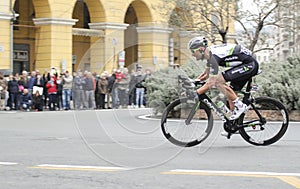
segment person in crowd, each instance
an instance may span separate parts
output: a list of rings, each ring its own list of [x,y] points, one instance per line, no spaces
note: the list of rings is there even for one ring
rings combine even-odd
[[[83,73],[80,71],[78,71],[78,73],[74,78],[73,90],[74,92],[75,109],[88,108],[84,106],[87,104],[86,103],[85,92],[83,87],[85,86],[85,78],[83,77]]]
[[[123,74],[119,68],[115,73],[115,75],[116,79],[113,86],[113,96],[112,94],[113,98],[112,98],[113,100],[113,108],[119,108],[120,102],[118,91],[120,81],[123,79]]]
[[[33,86],[35,87],[36,85],[36,87],[43,88],[45,84],[44,79],[41,74],[37,74],[36,77],[36,79]],[[40,91],[43,91],[43,89],[40,89]]]
[[[63,110],[63,79],[61,75],[57,77],[56,85],[57,89],[57,109],[62,110]]]
[[[89,109],[94,109],[96,108],[95,99],[95,91],[96,85],[95,80],[90,72],[86,72],[85,82],[85,86],[84,86],[86,98],[86,103],[85,101],[86,105],[85,106]]]
[[[46,85],[50,79],[50,74],[48,70],[45,70],[42,77],[43,77],[44,83],[43,95],[44,103],[44,108],[47,109],[48,95],[48,90],[46,86]]]
[[[34,83],[33,89],[33,93],[34,95],[36,91],[39,90],[41,95],[42,94],[43,94],[45,83],[44,79],[40,73],[39,72],[36,76],[36,79]]]
[[[137,72],[135,78],[136,82],[135,80],[136,86],[135,84],[136,90],[136,107],[139,108],[137,107],[142,107],[143,109],[144,105],[144,97],[145,89],[143,85],[143,83],[145,80],[145,74],[143,72],[142,67],[140,64],[137,69]]]
[[[25,69],[24,71],[23,69],[22,74],[20,77],[20,80],[18,81],[20,86],[21,84],[23,87],[28,89],[29,78],[28,77],[28,73]]]
[[[128,97],[129,85],[130,77],[128,73],[128,69],[127,68],[123,68],[123,72],[122,73],[117,75],[117,84],[118,96],[120,108],[125,107],[125,109],[128,105],[128,101],[129,95]]]
[[[19,96],[20,94],[18,80],[17,82],[16,78],[12,75],[9,76],[8,87],[9,97],[10,105],[9,105],[11,110],[18,110],[19,108]]]
[[[56,110],[57,98],[57,88],[56,77],[53,75],[52,75],[46,85],[48,92],[48,96],[49,100],[48,102],[49,110],[52,111]]]
[[[73,104],[72,102],[73,107],[71,108],[76,109],[75,104],[76,104],[77,96],[76,97],[77,93],[75,93],[75,78],[77,78],[78,74],[76,71],[73,71],[73,76],[72,87],[71,92],[72,90],[72,100]]]
[[[21,109],[25,111],[30,111],[30,110],[32,103],[32,98],[31,94],[30,94],[28,89],[24,89],[23,94],[22,94],[20,99],[21,99],[20,101]]]
[[[19,105],[18,106],[20,109],[21,107],[20,106],[22,94],[23,94],[25,88],[24,87],[21,83],[20,80],[21,78],[18,72],[17,74],[16,72],[15,76],[14,76],[18,83],[19,89],[19,94],[16,96],[18,96],[17,99],[18,97],[17,101]]]
[[[28,90],[31,95],[33,91],[33,87],[36,80],[36,71],[32,71],[31,74],[31,75],[28,82]]]
[[[114,90],[115,92],[115,88],[116,74],[116,70],[114,69],[112,74],[108,77],[107,78],[108,82],[108,86],[107,103],[107,107],[110,108],[115,108],[117,104],[116,100],[117,100],[115,95],[113,94],[115,94]],[[112,105],[110,105],[110,102],[111,104],[110,97],[112,100]]]
[[[136,107],[135,106],[135,102],[136,104],[135,99],[136,91],[135,84],[136,86],[135,79],[135,75],[136,73],[134,69],[132,69],[131,72],[130,76],[129,89],[129,102],[128,104],[130,108]]]
[[[99,79],[97,86],[98,90],[99,102],[99,109],[105,109],[105,99],[106,95],[108,92],[108,82],[106,78],[106,73],[102,73],[100,77],[100,81]]]
[[[70,110],[70,104],[72,92],[73,78],[73,77],[68,71],[64,71],[66,72],[62,73],[62,81],[63,89],[62,93],[63,107],[64,110]]]
[[[20,77],[19,73],[16,73],[15,76],[16,79],[19,83],[19,81],[21,77]]]
[[[100,99],[98,88],[98,84],[101,79],[101,75],[100,77],[95,71],[93,74],[93,76],[95,79],[96,85],[95,94],[95,98],[96,108],[99,109],[100,109],[100,103],[99,99]]]
[[[0,110],[5,110],[7,105],[8,94],[7,89],[8,85],[7,87],[7,80],[5,78],[3,73],[1,71],[0,73]]]
[[[43,111],[43,106],[44,104],[43,97],[40,93],[38,89],[35,93],[34,95],[33,93],[32,100],[32,109],[35,111]]]

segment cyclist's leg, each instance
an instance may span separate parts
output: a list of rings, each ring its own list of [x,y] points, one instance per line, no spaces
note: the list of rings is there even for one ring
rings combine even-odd
[[[233,81],[237,82],[250,79],[252,77],[257,74],[258,68],[258,63],[254,61],[249,63],[240,65],[232,68],[223,72],[222,73],[223,76],[226,81],[226,82]]]
[[[236,94],[232,89],[231,87],[226,84],[226,81],[223,75],[224,74],[219,74],[217,77],[216,82],[216,86],[218,90],[224,94],[227,98],[229,102],[230,108],[232,111],[234,107],[233,101],[237,99],[237,95]]]
[[[223,79],[224,77],[225,82],[231,82],[230,86],[228,86],[234,94],[234,90],[239,91],[237,90],[241,90],[248,80],[253,76],[257,74],[258,66],[257,62],[254,61],[249,63],[240,65],[232,68],[223,72],[222,73]],[[233,104],[232,100],[229,99],[230,107],[232,109],[234,105]],[[235,100],[237,97],[236,95],[236,97]]]

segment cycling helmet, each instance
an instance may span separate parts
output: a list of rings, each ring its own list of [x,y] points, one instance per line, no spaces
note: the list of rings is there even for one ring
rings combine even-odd
[[[195,37],[190,40],[188,44],[188,49],[196,49],[200,47],[207,47],[208,43],[209,42],[205,39],[206,38],[201,36],[199,37]]]

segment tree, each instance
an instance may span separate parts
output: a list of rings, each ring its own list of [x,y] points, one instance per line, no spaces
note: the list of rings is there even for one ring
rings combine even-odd
[[[187,30],[192,30],[196,32],[200,33],[204,35],[213,43],[220,41],[223,43],[227,42],[226,34],[227,35],[231,20],[231,12],[234,11],[234,7],[232,5],[236,1],[232,0],[224,0],[219,2],[214,0],[193,0],[189,1],[181,0],[165,0],[163,6],[165,8],[170,10],[172,6],[176,7],[170,14],[170,20],[169,24],[176,27]]]
[[[227,43],[227,35],[230,28],[235,26],[231,24],[233,20],[240,25],[245,35],[246,47],[255,52],[263,50],[272,50],[285,40],[280,40],[271,47],[264,47],[261,49],[255,49],[259,43],[261,47],[265,43],[268,36],[262,35],[262,31],[267,27],[272,26],[276,28],[283,28],[291,32],[297,32],[299,29],[299,21],[297,16],[300,3],[299,2],[300,0],[250,0],[246,1],[236,0],[192,0],[188,1],[182,0],[164,0],[162,6],[167,9],[171,10],[171,7],[177,7],[170,13],[166,13],[171,15],[170,24],[186,30],[192,30],[204,35],[213,43],[219,41],[218,36],[220,36],[223,43]],[[289,9],[290,14],[281,14],[283,9]],[[247,2],[246,5],[241,2]],[[248,5],[247,9],[244,8]]]
[[[269,46],[255,49],[256,45],[263,46],[266,41],[266,35],[262,35],[263,29],[271,26],[275,29],[282,28],[291,32],[295,32],[299,30],[299,24],[290,24],[296,21],[297,14],[299,6],[300,5],[299,0],[249,0],[242,3],[240,0],[237,4],[237,8],[236,15],[233,15],[233,17],[236,21],[242,28],[245,35],[245,39],[248,45],[247,48],[254,52],[265,50],[272,50],[278,45],[287,39],[279,39],[273,46]],[[252,7],[247,9],[242,9],[247,5]],[[287,12],[288,10],[289,14],[282,14],[282,12]]]

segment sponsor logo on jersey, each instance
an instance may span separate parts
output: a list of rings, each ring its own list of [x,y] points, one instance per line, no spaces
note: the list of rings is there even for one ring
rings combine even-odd
[[[232,56],[224,59],[226,60],[224,61],[231,61],[239,59],[238,58],[238,56]]]

